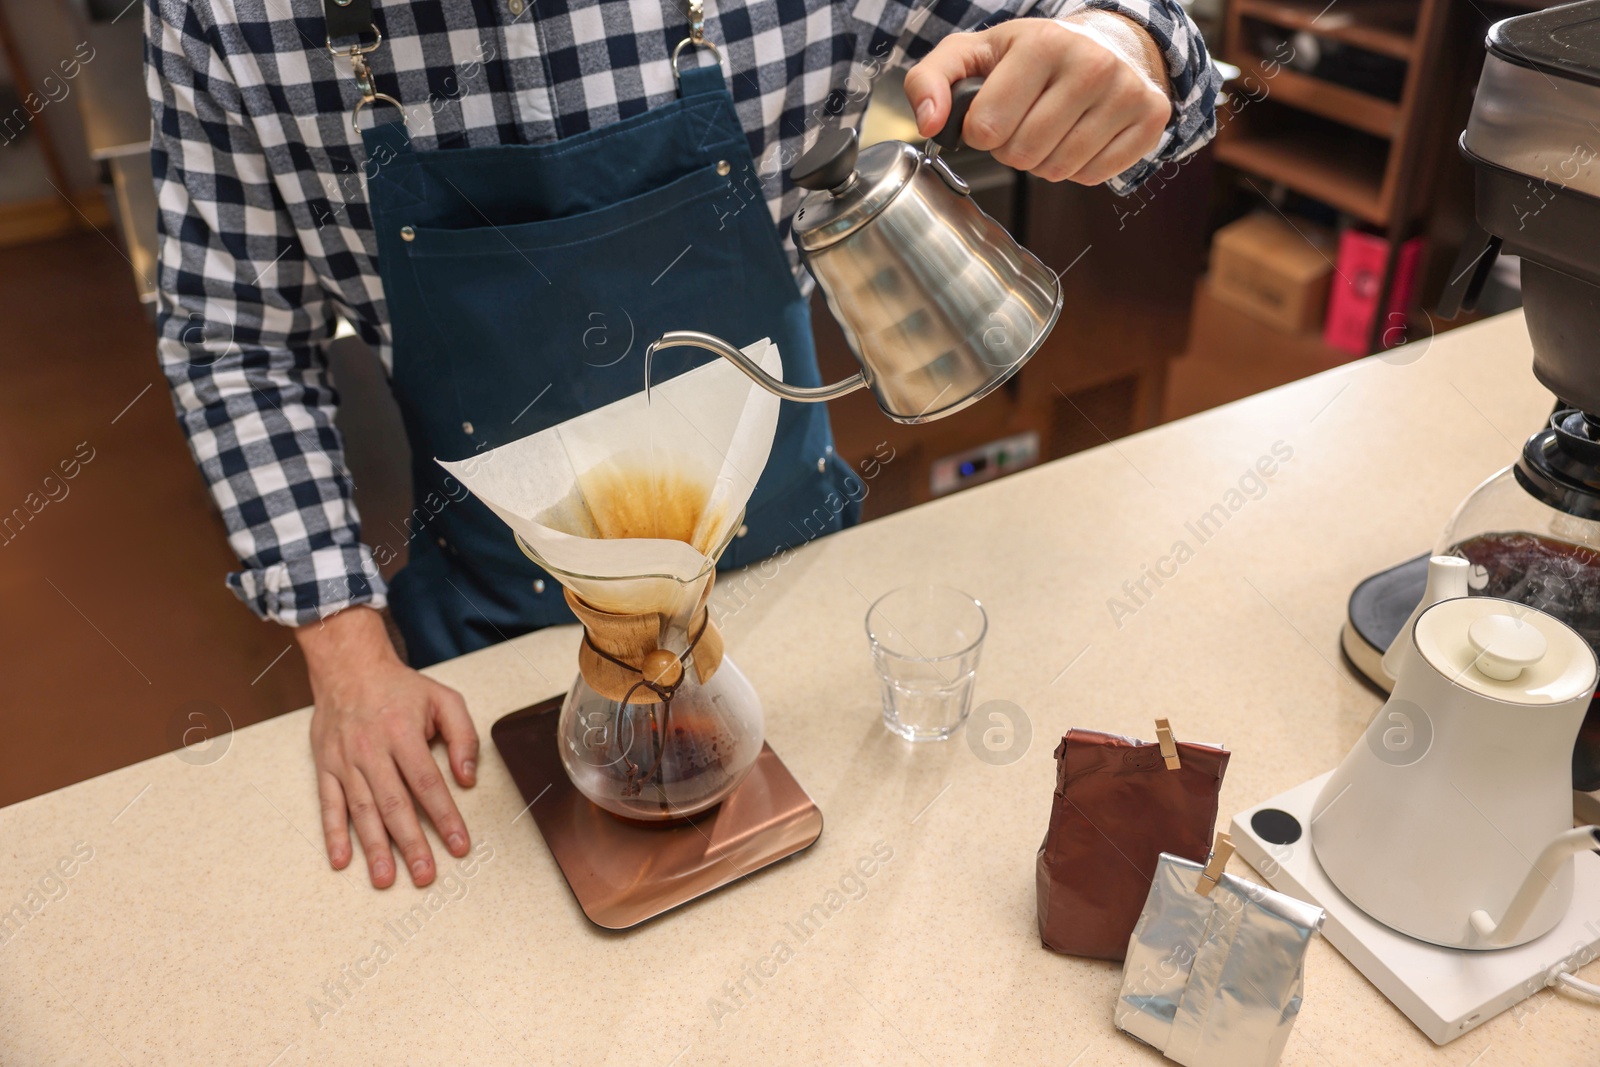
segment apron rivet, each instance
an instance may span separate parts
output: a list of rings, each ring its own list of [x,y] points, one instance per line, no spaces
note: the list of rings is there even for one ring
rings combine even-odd
[[[400,228],[400,235],[402,239],[407,242],[413,241],[415,237],[415,229],[411,226],[407,225]]]
[[[819,472],[826,472],[827,465],[825,456],[819,458],[817,462],[817,468]]]
[[[719,160],[716,166],[716,173],[720,176],[726,176],[730,173],[731,167],[727,160]]]
[[[508,7],[512,15],[517,16],[521,16],[525,10],[525,5],[524,0],[508,0]]]
[[[474,433],[474,429],[473,424],[469,421],[464,421],[462,424],[462,429],[464,433],[470,436]]]
[[[741,524],[736,533],[736,537],[742,538],[748,535],[749,530],[747,525]]]
[[[532,583],[533,592],[538,595],[542,595],[547,585],[543,579],[535,579]]]
[[[445,549],[449,546],[447,546],[446,538],[440,537],[436,539],[438,544],[441,549]]]

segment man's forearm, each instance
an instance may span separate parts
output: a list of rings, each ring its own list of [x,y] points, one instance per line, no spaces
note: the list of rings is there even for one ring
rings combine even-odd
[[[320,621],[295,628],[294,635],[304,655],[313,678],[323,669],[357,669],[366,663],[394,661],[398,658],[380,612],[370,607],[357,605],[338,612]]]

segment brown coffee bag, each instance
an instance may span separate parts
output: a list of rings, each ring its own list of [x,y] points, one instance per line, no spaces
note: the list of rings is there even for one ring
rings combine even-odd
[[[1064,954],[1123,961],[1163,851],[1202,863],[1209,854],[1218,807],[1218,795],[1230,754],[1226,749],[1182,741],[1174,742],[1180,767],[1169,770],[1159,744],[1095,731],[1070,729],[1056,750],[1057,774],[1049,827],[1037,857],[1037,902],[1040,933],[1044,946]]]

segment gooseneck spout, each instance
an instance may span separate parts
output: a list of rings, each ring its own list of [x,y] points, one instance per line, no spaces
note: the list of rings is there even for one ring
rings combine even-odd
[[[646,352],[646,367],[656,351],[680,347],[696,347],[715,353],[732,363],[764,389],[784,399],[810,403],[831,400],[849,393],[866,385],[863,375],[858,373],[831,385],[816,387],[797,387],[774,378],[749,358],[738,348],[723,339],[704,332],[684,330],[667,332],[649,346]]]
[[[1534,862],[1534,866],[1516,893],[1502,918],[1497,924],[1483,909],[1471,913],[1469,920],[1474,930],[1489,947],[1508,944],[1515,938],[1546,891],[1552,884],[1561,868],[1572,856],[1587,850],[1600,848],[1600,826],[1585,826],[1572,829],[1559,835],[1546,846]]]

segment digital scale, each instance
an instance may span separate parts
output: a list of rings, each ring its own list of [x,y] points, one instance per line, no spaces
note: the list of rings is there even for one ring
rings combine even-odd
[[[564,697],[558,696],[505,716],[494,724],[490,733],[527,805],[527,809],[587,919],[608,931],[628,929],[732,883],[810,847],[821,836],[822,813],[771,748],[766,744],[744,781],[715,808],[694,817],[667,824],[646,824],[623,819],[604,811],[579,793],[564,769],[558,748],[557,721]]]
[[[1574,857],[1575,875],[1573,901],[1564,919],[1545,935],[1517,947],[1483,951],[1446,948],[1414,939],[1376,921],[1347,900],[1325,875],[1312,850],[1309,836],[1310,814],[1329,772],[1234,816],[1230,829],[1237,852],[1275,889],[1324,908],[1327,917],[1321,931],[1328,941],[1435,1043],[1444,1045],[1545,988],[1562,971],[1574,972],[1600,955],[1600,855],[1586,851]]]

